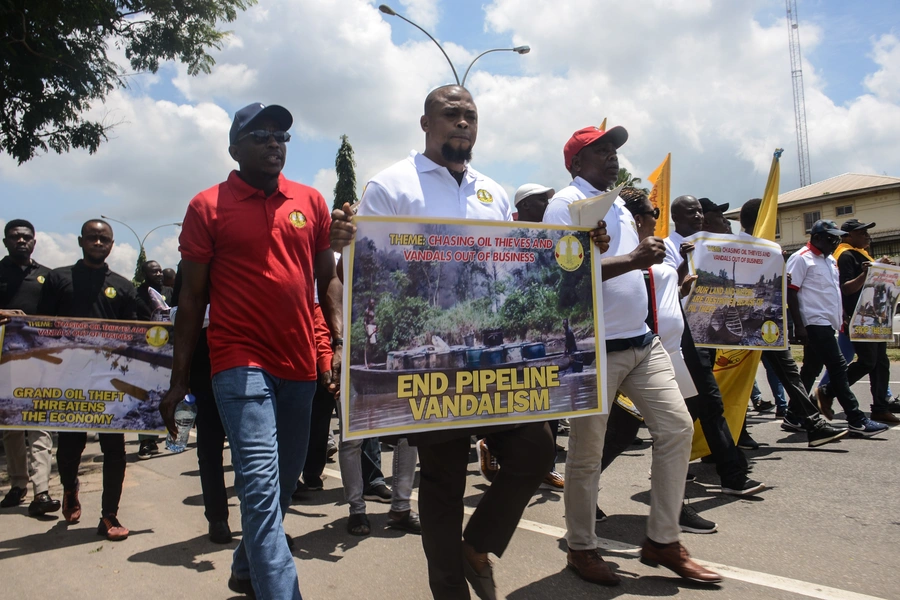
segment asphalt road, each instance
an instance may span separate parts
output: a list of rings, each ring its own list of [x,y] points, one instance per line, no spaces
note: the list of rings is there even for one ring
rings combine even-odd
[[[900,565],[900,469],[898,463],[900,432],[896,428],[874,439],[849,439],[814,450],[807,449],[805,435],[784,433],[773,415],[750,415],[751,432],[762,448],[752,453],[754,477],[769,487],[756,498],[738,499],[720,494],[713,466],[697,462],[690,465],[698,480],[686,486],[690,504],[720,527],[713,535],[684,534],[683,542],[694,556],[720,571],[727,578],[718,588],[705,588],[684,582],[665,569],[653,569],[638,562],[637,550],[643,538],[649,499],[650,444],[647,430],[640,430],[644,441],[619,458],[602,477],[600,499],[609,520],[596,526],[609,558],[625,581],[618,588],[604,588],[583,582],[565,568],[563,495],[541,490],[534,497],[506,554],[494,564],[498,589],[511,600],[673,597],[759,600],[809,598],[844,600],[900,597],[895,579]],[[233,544],[221,547],[207,541],[195,451],[136,461],[137,438],[130,436],[128,469],[119,517],[133,532],[127,541],[111,543],[95,534],[99,515],[101,458],[97,442],[89,443],[84,457],[81,496],[84,514],[80,524],[67,526],[57,514],[41,521],[27,517],[26,505],[0,511],[0,577],[4,598],[206,599],[235,597],[226,587]],[[306,501],[295,503],[286,519],[286,529],[297,541],[294,553],[304,599],[387,598],[394,600],[430,598],[420,538],[384,529],[388,505],[369,503],[373,534],[363,539],[346,534],[347,513],[336,463],[329,463],[324,491],[310,493]],[[487,485],[478,473],[473,451],[466,503],[474,507]],[[240,532],[240,518],[236,499],[232,499],[231,528]],[[892,364],[892,385],[900,393],[900,364]],[[868,383],[853,388],[868,409]],[[4,462],[0,483],[2,494],[8,489]],[[50,493],[62,497],[56,474]],[[759,379],[765,396],[771,398],[761,369]],[[390,470],[390,453],[384,453],[384,466]]]

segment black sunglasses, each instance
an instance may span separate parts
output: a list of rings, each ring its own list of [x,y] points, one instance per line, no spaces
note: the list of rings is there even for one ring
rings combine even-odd
[[[661,213],[660,214],[660,209],[657,207],[651,210],[647,211],[642,211],[634,214],[637,215],[652,215],[654,219],[658,219]]]
[[[271,135],[278,143],[285,143],[290,141],[292,135],[288,132],[284,131],[253,130],[240,137],[237,141],[241,141],[251,136],[256,144],[262,144],[267,142]]]

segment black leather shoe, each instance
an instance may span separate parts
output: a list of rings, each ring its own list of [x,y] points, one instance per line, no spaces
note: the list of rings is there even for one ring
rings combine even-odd
[[[29,516],[36,517],[42,516],[48,513],[57,512],[60,508],[60,501],[52,499],[47,491],[37,495],[33,501],[28,505],[28,512]]]
[[[256,596],[250,579],[241,579],[237,577],[232,573],[228,581],[228,589],[237,593],[245,595],[250,598],[255,600]]]
[[[27,494],[27,489],[18,487],[19,486],[13,486],[0,503],[0,508],[11,508],[20,505],[24,500]]]
[[[232,540],[232,533],[227,521],[213,521],[209,523],[208,533],[210,541],[217,544],[229,544]]]

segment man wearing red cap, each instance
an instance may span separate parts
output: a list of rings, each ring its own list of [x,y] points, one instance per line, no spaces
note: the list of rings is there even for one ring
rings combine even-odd
[[[685,578],[702,583],[718,583],[722,577],[693,561],[679,541],[679,522],[693,431],[692,422],[676,382],[671,362],[659,339],[646,325],[648,297],[641,270],[664,261],[666,250],[662,240],[654,235],[639,241],[634,218],[618,197],[605,218],[610,244],[601,261],[603,304],[607,355],[606,398],[614,398],[618,389],[632,399],[644,417],[653,439],[651,507],[641,561],[652,566],[663,565]],[[584,579],[602,585],[616,585],[621,581],[600,555],[595,528],[595,510],[608,415],[593,415],[572,420],[566,469],[565,505],[568,549],[567,564]],[[615,127],[609,130],[587,127],[575,132],[564,147],[565,166],[575,180],[554,196],[545,214],[544,223],[572,225],[568,207],[574,201],[598,195],[613,186],[618,174],[617,150],[628,138],[625,128]]]

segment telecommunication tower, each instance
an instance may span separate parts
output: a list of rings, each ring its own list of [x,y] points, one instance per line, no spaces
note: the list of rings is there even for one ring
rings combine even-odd
[[[796,0],[785,0],[789,33],[789,41],[794,104],[795,124],[797,138],[801,188],[811,183],[811,177],[808,146],[806,114],[799,33],[799,24],[797,14]]]

